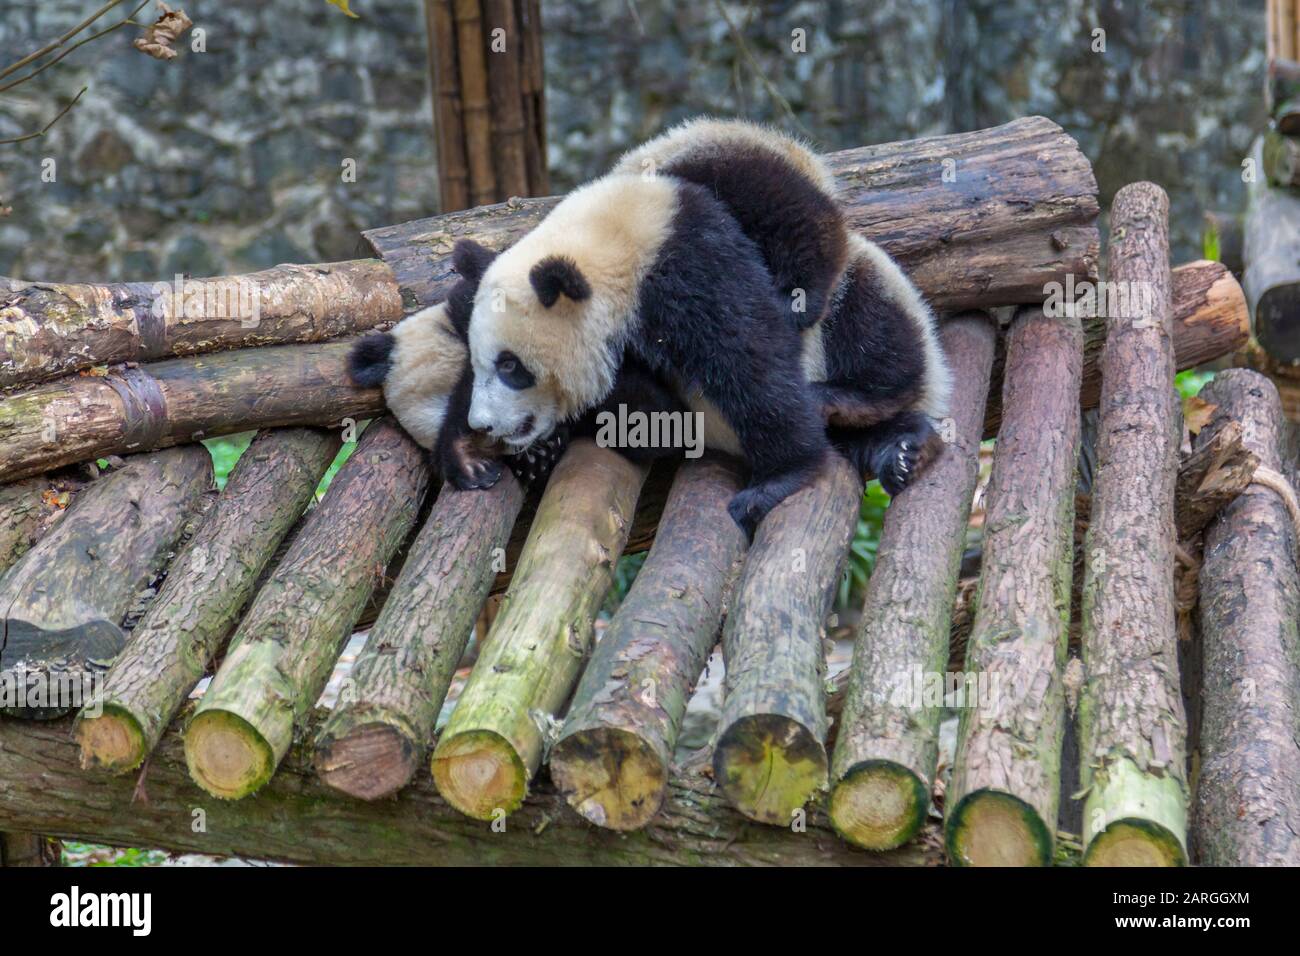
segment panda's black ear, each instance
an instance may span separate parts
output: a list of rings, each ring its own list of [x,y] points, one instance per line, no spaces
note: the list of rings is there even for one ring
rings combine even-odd
[[[590,298],[592,289],[574,261],[568,257],[555,255],[547,257],[536,263],[530,272],[530,281],[542,305],[549,309],[556,301],[561,293],[576,302]]]
[[[396,342],[395,336],[389,332],[370,333],[355,343],[348,357],[348,372],[353,383],[360,387],[376,387],[382,385],[392,366],[392,355]]]
[[[453,266],[462,277],[476,286],[495,257],[497,253],[473,240],[463,239],[455,244],[453,251]]]

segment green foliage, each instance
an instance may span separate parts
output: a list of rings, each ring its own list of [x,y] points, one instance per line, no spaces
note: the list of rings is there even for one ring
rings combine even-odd
[[[861,503],[858,522],[851,544],[845,573],[841,580],[836,601],[838,607],[843,608],[860,602],[867,582],[875,565],[884,517],[890,498],[878,481],[872,481],[866,487]]]
[[[1217,262],[1221,261],[1221,247],[1219,231],[1213,224],[1206,224],[1202,234],[1202,258]]]
[[[161,850],[137,849],[123,849],[73,841],[62,841],[61,865],[71,867],[130,867],[159,866],[167,860],[168,855]]]
[[[1177,374],[1175,384],[1182,398],[1188,398],[1197,395],[1202,388],[1214,378],[1214,372],[1195,369],[1191,369]]]
[[[215,481],[219,489],[224,488],[229,475],[235,464],[251,442],[256,432],[249,431],[239,434],[206,440],[203,443],[212,456]],[[315,492],[317,501],[322,497],[340,468],[355,450],[356,441],[344,443],[336,457],[323,476]],[[358,438],[362,430],[368,422],[358,425]]]

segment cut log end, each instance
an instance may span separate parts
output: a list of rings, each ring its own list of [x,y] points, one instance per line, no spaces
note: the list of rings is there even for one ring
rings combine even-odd
[[[870,760],[851,768],[833,789],[830,802],[830,817],[835,828],[845,839],[865,849],[881,851],[899,847],[915,836],[924,822],[929,803],[929,795],[925,785],[914,773],[901,765],[887,760]]]
[[[550,767],[552,779],[570,806],[582,817],[599,826],[616,830],[634,830],[646,824],[660,808],[668,782],[661,758],[648,742],[634,733],[615,727],[597,727],[572,734],[559,742],[551,756]]]
[[[185,731],[184,739],[186,760],[191,776],[205,791],[221,799],[238,799],[253,793],[269,780],[277,764],[270,745],[250,723],[232,712],[214,709],[197,713]]]
[[[504,814],[512,813],[520,807],[526,794],[529,772],[523,761],[506,739],[493,731],[470,730],[443,740],[436,749],[432,761],[432,773],[439,792],[448,803],[461,812],[475,819],[493,820]]]
[[[1011,794],[991,789],[982,789],[967,794],[953,810],[947,828],[947,851],[951,863],[967,866],[1045,866],[1051,863],[1053,841],[1051,833],[1037,812],[1026,802]]]
[[[362,800],[374,800],[392,795],[407,785],[414,777],[420,756],[407,735],[389,723],[374,721],[355,726],[342,736],[325,738],[316,746],[315,769],[322,782],[340,792]]]
[[[746,816],[757,821],[778,825],[789,825],[795,812],[826,786],[828,763],[823,743],[802,724],[778,714],[761,714],[743,717],[731,724],[718,742],[714,756],[715,780],[732,804]]]
[[[1115,821],[1093,839],[1084,857],[1086,866],[1135,867],[1173,867],[1186,865],[1185,853],[1178,837],[1165,827],[1147,820],[1134,818]]]
[[[148,751],[141,725],[129,711],[107,704],[98,716],[82,716],[76,724],[76,734],[80,747],[80,762],[83,769],[100,769],[117,774],[124,774],[139,767]]]

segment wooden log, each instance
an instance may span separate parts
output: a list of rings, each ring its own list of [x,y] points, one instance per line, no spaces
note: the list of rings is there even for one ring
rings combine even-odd
[[[488,35],[487,80],[491,114],[492,151],[497,185],[495,200],[504,200],[514,196],[529,195],[526,143],[522,81],[522,56],[525,40],[520,31],[515,12],[515,0],[482,0]]]
[[[432,85],[440,194],[440,211],[445,212],[463,209],[471,205],[460,92],[459,70],[452,0],[425,0],[426,24]]]
[[[0,867],[50,867],[60,865],[61,847],[60,841],[37,834],[20,832],[0,833]]]
[[[174,445],[251,429],[297,425],[334,425],[348,418],[359,420],[378,414],[384,407],[380,389],[356,389],[347,378],[346,363],[351,341],[237,350],[208,356],[173,359],[137,366],[114,366],[104,375],[75,376],[10,395],[0,405],[0,483],[43,473],[62,465]]]
[[[1178,541],[1186,541],[1199,534],[1217,513],[1249,486],[1260,459],[1246,441],[1241,424],[1235,421],[1227,421],[1196,443],[1194,450],[1182,460],[1177,477],[1175,496],[1175,525]]]
[[[89,691],[126,642],[123,623],[141,591],[153,581],[212,482],[212,461],[206,449],[198,445],[131,457],[123,467],[99,478],[80,493],[75,507],[0,580],[0,608],[4,608],[0,669],[12,691],[25,684],[26,699],[4,705],[4,711],[15,716],[45,718],[61,714],[89,699]],[[43,690],[45,704],[32,695]]]
[[[425,454],[389,418],[373,422],[261,590],[233,636],[226,657],[186,727],[186,756],[194,781],[216,797],[234,799],[246,796],[266,783],[289,748],[296,725],[300,728],[325,686],[338,655],[375,584],[415,520],[430,477]]]
[[[453,0],[453,6],[461,98],[462,115],[469,173],[471,202],[478,206],[499,200],[493,162],[493,146],[491,132],[491,109],[482,21],[481,0]]]
[[[1279,187],[1292,188],[1300,185],[1300,143],[1295,138],[1285,135],[1274,129],[1268,129],[1263,134],[1262,157],[1264,173],[1270,183]]]
[[[611,449],[601,448],[586,438],[572,444],[550,476],[526,545],[489,636],[432,757],[432,773],[440,793],[453,807],[476,819],[495,819],[519,809],[542,758],[543,749],[559,728],[556,717],[574,687],[592,639],[595,616],[613,581],[614,565],[622,552],[645,471]]]
[[[1200,757],[1193,830],[1200,863],[1212,866],[1300,865],[1300,687],[1297,623],[1300,618],[1300,581],[1297,577],[1295,528],[1277,491],[1256,483],[1231,502],[1208,527],[1199,578],[1203,656]],[[1211,425],[1198,436],[1198,447],[1211,446],[1220,431],[1237,426],[1262,466],[1281,471],[1285,424],[1276,390],[1268,380],[1249,370],[1222,371],[1201,394],[1219,406]]]
[[[139,766],[209,667],[238,622],[258,580],[282,540],[312,500],[317,484],[341,447],[337,433],[314,429],[282,429],[260,433],[238,460],[220,497],[168,572],[167,578],[76,725],[84,764],[123,774]]]
[[[437,717],[495,575],[504,560],[504,547],[523,500],[523,490],[508,471],[492,489],[466,493],[445,485],[419,535],[413,543],[390,595],[372,630],[334,711],[321,730],[316,746],[315,766],[322,780],[334,789],[365,800],[389,796],[408,784],[427,757]]]
[[[1103,368],[1097,471],[1086,544],[1082,613],[1083,664],[1087,672],[1080,699],[1081,780],[1087,794],[1084,812],[1085,862],[1094,865],[1177,865],[1186,862],[1186,817],[1185,720],[1179,682],[1175,617],[1173,498],[1181,430],[1173,381],[1172,314],[1168,260],[1168,198],[1158,186],[1137,182],[1118,191],[1112,209],[1108,278],[1146,291],[1131,297],[1132,314],[1109,317]]]
[[[1287,136],[1300,136],[1300,64],[1293,58],[1276,57],[1269,59],[1266,106],[1278,132]]]
[[[521,71],[521,89],[523,96],[525,126],[528,132],[526,147],[529,189],[527,196],[545,196],[550,194],[547,152],[543,30],[541,0],[518,0],[517,21],[523,40]]]
[[[926,820],[937,760],[940,706],[913,693],[925,675],[947,672],[951,618],[971,504],[979,473],[979,448],[996,332],[987,314],[973,313],[948,320],[941,329],[943,348],[952,368],[954,385],[950,445],[918,480],[890,503],[886,516],[856,638],[851,674],[832,762],[830,816],[840,835],[860,846],[879,851],[901,845],[914,836]]]
[[[562,798],[544,780],[535,787],[515,816],[493,828],[460,814],[437,796],[431,779],[424,774],[396,800],[360,801],[336,792],[316,779],[306,747],[295,747],[262,792],[243,801],[215,801],[196,791],[187,773],[178,728],[168,731],[149,763],[146,802],[137,798],[134,778],[93,776],[82,771],[68,721],[39,723],[0,721],[0,830],[18,830],[18,825],[56,836],[95,842],[310,864],[462,866],[554,865],[715,866],[756,865],[816,866],[935,865],[942,861],[938,837],[932,828],[911,845],[887,854],[865,854],[836,839],[823,813],[810,811],[806,832],[755,826],[728,807],[707,778],[675,773],[661,813],[642,831],[626,833],[597,829],[568,810]],[[195,808],[203,809],[207,826],[193,827]],[[319,711],[304,736],[311,740],[322,715]]]
[[[1183,371],[1235,352],[1246,344],[1250,335],[1249,312],[1242,288],[1223,264],[1201,260],[1180,266],[1173,270],[1174,346],[1177,369]],[[1106,316],[1081,316],[1084,328],[1084,366],[1080,395],[1082,408],[1095,408],[1100,400],[1102,377],[1101,357],[1106,338]],[[1000,424],[1002,368],[1000,363],[995,365],[986,415],[984,438],[995,437]]]
[[[1254,336],[1265,351],[1284,364],[1300,360],[1300,197],[1289,190],[1271,185],[1263,173],[1261,142],[1257,140],[1252,150],[1256,171],[1255,180],[1247,183],[1248,203],[1245,226],[1245,270],[1243,284],[1253,319]]]
[[[985,130],[840,151],[826,157],[838,180],[848,223],[896,257],[936,309],[951,310],[1043,301],[1048,284],[1071,274],[1078,278],[1095,277],[1098,248],[1095,220],[1098,210],[1097,189],[1090,165],[1073,139],[1047,118],[1030,117]],[[518,201],[366,231],[365,236],[393,270],[403,290],[425,305],[444,298],[456,280],[449,256],[456,239],[473,238],[493,248],[504,248],[533,227],[558,201],[553,198]]]
[[[71,473],[64,473],[39,477],[0,486],[0,573],[4,572],[24,554],[63,516],[85,482],[81,477]]]
[[[1078,318],[1050,319],[1038,308],[1019,310],[1008,339],[1003,418],[988,486],[977,610],[967,648],[961,717],[953,777],[945,796],[948,860],[959,865],[1049,866],[1053,858],[1058,814],[1061,750],[1066,718],[1064,678],[1071,596],[1076,467],[1080,443],[1080,412],[1076,399],[1082,371],[1082,333]]]
[[[200,279],[179,277],[172,281],[95,284],[32,283],[8,295],[0,294],[0,389],[45,380],[94,366],[262,345],[321,341],[356,334],[402,318],[402,297],[391,271],[373,259],[317,265],[282,265],[252,274]]]
[[[858,516],[863,486],[861,478],[843,457],[832,454],[815,482],[780,503],[760,525],[736,588],[722,636],[726,667],[724,704],[719,721],[719,737],[713,757],[714,779],[733,805],[752,820],[789,827],[796,813],[827,784],[824,625]]]
[[[726,590],[734,577],[748,542],[727,513],[726,505],[743,484],[738,468],[721,459],[706,458],[679,468],[653,548],[593,654],[574,695],[564,727],[549,760],[552,779],[571,807],[595,824],[618,831],[643,827],[658,811],[667,793],[674,750],[685,709],[718,635]]]

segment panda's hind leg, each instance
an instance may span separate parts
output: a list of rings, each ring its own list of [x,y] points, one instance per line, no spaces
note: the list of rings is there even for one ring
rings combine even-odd
[[[879,424],[864,428],[835,428],[829,433],[833,443],[866,478],[873,475],[879,479],[883,488],[892,496],[897,495],[933,462],[942,453],[944,442],[927,415],[915,410],[901,413]]]

